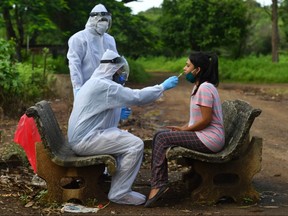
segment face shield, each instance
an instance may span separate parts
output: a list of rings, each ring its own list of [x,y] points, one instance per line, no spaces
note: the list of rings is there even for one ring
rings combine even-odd
[[[113,81],[122,85],[124,85],[127,80],[128,80],[129,74],[129,66],[127,61],[123,56],[121,57],[117,57],[111,60],[101,60],[101,63],[110,63],[117,64],[121,65],[119,69],[117,70],[113,76]]]

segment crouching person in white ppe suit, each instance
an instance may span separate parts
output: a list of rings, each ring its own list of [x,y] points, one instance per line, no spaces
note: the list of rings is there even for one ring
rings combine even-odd
[[[112,23],[112,18],[111,13],[108,12],[104,5],[98,3],[92,10],[89,15],[89,18],[86,24],[85,29],[78,32],[71,36],[68,42],[68,51],[67,56],[69,63],[70,76],[73,88],[74,98],[81,87],[91,76],[96,68],[99,66],[101,58],[106,50],[109,49],[117,52],[115,39],[107,33],[110,28]]]
[[[114,156],[117,161],[117,168],[115,173],[112,177],[110,190],[108,196],[109,200],[116,203],[121,204],[140,205],[144,203],[146,199],[145,195],[132,191],[131,187],[136,177],[141,165],[144,146],[143,141],[138,137],[128,132],[118,128],[122,107],[148,104],[158,99],[164,91],[175,87],[178,83],[178,76],[170,77],[161,84],[141,89],[132,89],[124,86],[124,82],[128,79],[129,71],[129,67],[125,58],[110,50],[107,50],[102,57],[100,65],[94,72],[90,79],[81,87],[74,101],[73,109],[69,120],[68,129],[68,139],[72,149],[79,155],[109,154]]]

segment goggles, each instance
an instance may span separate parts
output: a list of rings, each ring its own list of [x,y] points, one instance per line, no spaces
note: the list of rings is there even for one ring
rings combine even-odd
[[[111,16],[113,15],[109,12],[92,12],[88,15],[90,15],[90,17],[99,16]]]

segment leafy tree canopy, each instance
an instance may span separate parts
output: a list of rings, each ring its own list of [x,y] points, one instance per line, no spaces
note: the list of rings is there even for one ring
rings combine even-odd
[[[247,32],[247,26],[249,22],[245,13],[247,10],[244,1],[240,0],[194,0],[164,0],[162,7],[163,12],[163,16],[161,20],[161,26],[164,40],[167,46],[171,47],[174,51],[176,55],[181,55],[186,49],[195,50],[210,50],[213,48],[225,45],[227,46],[235,44],[238,45],[242,38],[246,36]]]

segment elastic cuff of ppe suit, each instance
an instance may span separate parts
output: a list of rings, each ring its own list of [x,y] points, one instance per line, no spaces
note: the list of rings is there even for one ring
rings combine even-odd
[[[166,90],[163,84],[160,84],[160,85],[163,89],[163,91],[167,91]]]

